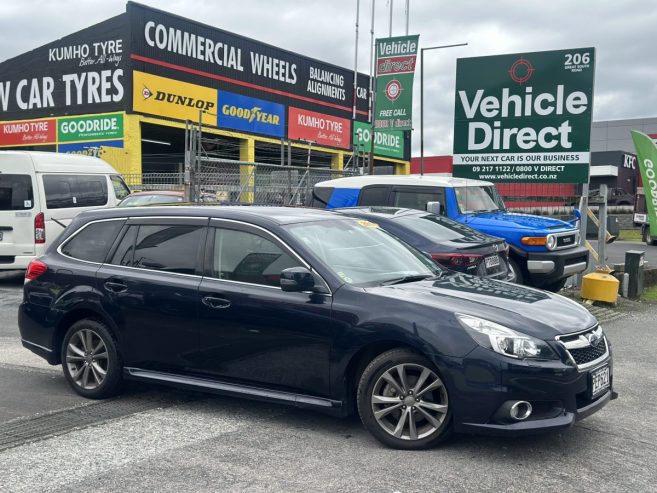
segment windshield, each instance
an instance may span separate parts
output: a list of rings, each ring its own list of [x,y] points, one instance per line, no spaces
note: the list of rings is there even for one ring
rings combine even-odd
[[[286,229],[297,239],[310,249],[338,276],[346,283],[362,287],[383,284],[413,276],[431,277],[440,272],[439,267],[421,253],[392,236],[370,221],[352,219],[354,220],[329,220],[288,225]]]
[[[7,174],[2,173],[0,176],[0,210],[5,211],[16,211],[32,209],[34,204],[33,197],[32,180],[29,175]]]
[[[454,189],[459,209],[461,213],[492,212],[505,210],[503,202],[494,186],[467,186],[465,187],[458,187]]]

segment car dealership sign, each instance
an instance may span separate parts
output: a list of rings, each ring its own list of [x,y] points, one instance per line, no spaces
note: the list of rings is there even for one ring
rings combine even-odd
[[[589,173],[589,154],[595,60],[595,48],[577,49],[458,59],[457,64],[454,139],[454,176],[504,182],[530,182],[587,183]]]

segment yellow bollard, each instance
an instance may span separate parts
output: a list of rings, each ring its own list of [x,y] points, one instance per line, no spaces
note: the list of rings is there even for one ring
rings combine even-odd
[[[593,272],[583,276],[581,291],[581,298],[616,304],[617,302],[620,281],[613,276],[609,274],[601,272]]]

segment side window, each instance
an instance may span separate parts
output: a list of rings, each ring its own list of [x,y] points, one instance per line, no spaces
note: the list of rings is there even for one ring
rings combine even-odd
[[[358,205],[369,206],[387,206],[389,202],[387,202],[390,189],[388,186],[370,186],[362,188]]]
[[[111,221],[103,221],[91,224],[83,229],[69,240],[62,246],[61,251],[64,255],[81,260],[102,263],[121,228],[123,224],[124,220],[113,220]]]
[[[397,207],[407,208],[421,210],[425,211],[427,203],[438,201],[441,203],[441,209],[444,209],[445,205],[444,191],[441,187],[434,190],[415,190],[397,190],[393,191],[393,205]]]
[[[126,196],[130,194],[130,190],[121,177],[117,175],[111,175],[110,178],[114,191],[116,199],[119,200],[123,200]]]
[[[109,263],[114,265],[129,266],[133,266],[134,248],[138,229],[140,228],[136,225],[131,225],[128,229],[123,237],[111,258]]]
[[[161,225],[140,225],[134,249],[133,267],[187,274],[194,274],[196,264],[198,248],[201,243],[203,226]]]
[[[215,229],[215,236],[213,266],[213,276],[221,279],[273,286],[280,286],[280,272],[284,269],[301,265],[298,260],[292,257],[268,239],[252,233],[227,229]]]
[[[108,192],[107,183],[105,175],[43,175],[44,190],[46,197],[46,204],[48,209],[53,209],[98,206],[106,205],[108,200]]]

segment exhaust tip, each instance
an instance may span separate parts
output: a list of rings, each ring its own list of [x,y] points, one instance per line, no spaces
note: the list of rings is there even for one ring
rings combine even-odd
[[[526,401],[517,401],[510,407],[509,414],[511,418],[517,421],[521,421],[527,419],[531,414],[533,409],[531,404]]]

